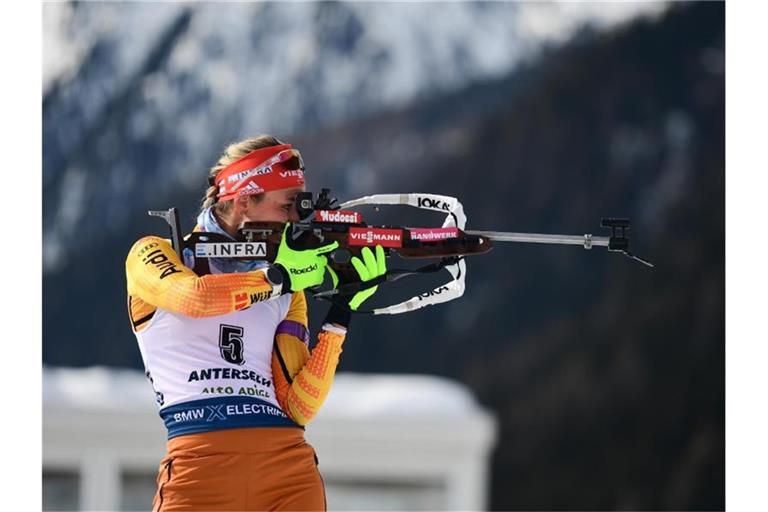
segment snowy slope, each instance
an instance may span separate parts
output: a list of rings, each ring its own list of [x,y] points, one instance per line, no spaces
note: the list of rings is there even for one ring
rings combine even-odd
[[[583,26],[610,27],[640,14],[656,14],[664,8],[662,4],[564,4],[487,2],[407,3],[373,2],[335,3],[118,3],[44,4],[44,104],[43,108],[44,268],[48,271],[63,268],[75,232],[81,245],[98,241],[105,224],[118,231],[130,215],[150,202],[166,202],[173,193],[199,193],[200,178],[225,143],[245,135],[266,132],[285,136],[342,124],[507,73],[545,45],[564,42]]]

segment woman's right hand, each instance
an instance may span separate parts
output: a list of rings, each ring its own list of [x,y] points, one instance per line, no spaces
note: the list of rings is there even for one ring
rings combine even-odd
[[[327,257],[323,255],[330,252],[338,247],[337,241],[319,247],[308,249],[302,249],[291,247],[292,243],[290,235],[291,223],[286,224],[274,264],[283,270],[289,292],[294,292],[322,284],[327,264]]]

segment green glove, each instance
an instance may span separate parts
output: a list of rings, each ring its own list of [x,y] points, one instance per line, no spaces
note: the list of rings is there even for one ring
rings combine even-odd
[[[369,247],[363,247],[362,252],[363,259],[356,257],[351,258],[351,262],[358,274],[362,282],[366,282],[386,274],[386,257],[382,246],[375,246],[375,256]],[[362,303],[373,295],[378,290],[378,285],[358,292],[352,296],[348,303],[351,310],[357,310]],[[339,279],[336,273],[331,267],[327,267],[332,279],[334,288],[338,288]]]
[[[316,248],[300,250],[292,248],[288,233],[290,223],[286,223],[281,241],[274,264],[280,267],[287,279],[288,290],[292,292],[303,290],[309,287],[321,285],[327,266],[327,257],[322,255],[338,248],[338,242],[335,241],[329,244]]]

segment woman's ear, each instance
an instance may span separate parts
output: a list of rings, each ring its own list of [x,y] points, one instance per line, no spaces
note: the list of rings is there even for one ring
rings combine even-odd
[[[240,213],[244,212],[248,209],[249,203],[249,196],[239,196],[234,199],[235,212]]]

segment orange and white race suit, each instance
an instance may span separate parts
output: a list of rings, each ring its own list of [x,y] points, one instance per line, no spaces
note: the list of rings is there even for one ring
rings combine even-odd
[[[134,243],[126,261],[129,318],[168,434],[168,457],[163,461],[155,505],[165,510],[222,509],[240,502],[245,509],[276,508],[275,503],[288,503],[287,497],[265,491],[261,496],[278,496],[278,502],[243,501],[244,492],[251,497],[259,479],[266,485],[270,479],[260,468],[264,465],[248,465],[251,458],[238,458],[245,466],[237,468],[237,472],[252,476],[250,491],[229,487],[205,490],[206,482],[226,482],[226,478],[180,483],[177,475],[173,492],[162,482],[173,482],[173,454],[200,452],[237,455],[248,454],[255,445],[269,454],[268,446],[292,447],[305,455],[298,457],[274,453],[271,462],[313,459],[314,453],[303,440],[303,426],[313,419],[330,390],[347,330],[337,325],[324,324],[314,348],[310,353],[306,299],[303,292],[281,294],[270,285],[262,270],[223,274],[212,267],[210,274],[198,275],[183,263],[167,240],[150,235]],[[208,469],[202,467],[186,473],[202,479]],[[307,484],[322,489],[316,474],[311,474]],[[232,472],[235,467],[222,466],[210,470]],[[213,459],[195,455],[200,466]],[[245,438],[253,441],[251,448],[241,445]],[[288,493],[298,482],[284,484]],[[316,493],[307,504],[319,503]],[[272,474],[281,473],[274,466]]]

